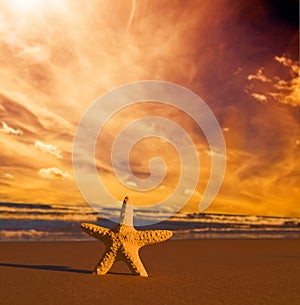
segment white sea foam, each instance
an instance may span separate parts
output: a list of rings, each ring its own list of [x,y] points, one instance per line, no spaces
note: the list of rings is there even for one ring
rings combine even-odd
[[[67,235],[66,232],[56,232],[40,231],[32,229],[28,230],[16,230],[18,231],[10,230],[0,230],[0,241],[61,241],[90,240],[90,238],[85,234],[75,234],[71,232]]]
[[[110,227],[114,225],[100,215],[112,215],[118,218],[120,211],[117,209],[103,208],[103,213],[97,213],[89,205],[45,205],[0,203],[0,241],[11,240],[88,240],[89,238],[80,230],[80,222],[89,222]],[[143,219],[153,218],[158,222],[150,228],[157,229],[171,229],[174,233],[174,239],[213,238],[300,238],[300,218],[233,215],[209,214],[198,213],[192,214],[179,213],[166,221],[160,223],[159,221],[165,217],[166,211],[147,211],[146,213],[136,208],[134,216]]]

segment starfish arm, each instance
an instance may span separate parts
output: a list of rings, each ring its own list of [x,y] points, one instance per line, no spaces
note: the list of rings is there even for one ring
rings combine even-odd
[[[95,225],[94,224],[82,223],[81,226],[82,230],[84,231],[91,236],[104,242],[106,241],[109,236],[110,230],[110,229]]]
[[[138,276],[148,277],[147,271],[146,271],[142,262],[139,256],[138,252],[138,248],[136,249],[124,249],[119,257],[119,259],[124,261],[127,265],[131,271],[134,275],[140,275]]]
[[[140,247],[151,244],[162,242],[171,238],[173,234],[172,231],[166,230],[148,230],[144,231],[137,231],[137,242]]]
[[[115,251],[111,251],[111,249],[107,249],[104,253],[102,257],[99,261],[94,270],[94,273],[99,275],[103,275],[107,273],[112,266],[116,259],[116,253]]]

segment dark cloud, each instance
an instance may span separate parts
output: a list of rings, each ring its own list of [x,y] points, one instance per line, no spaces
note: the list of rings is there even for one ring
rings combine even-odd
[[[269,14],[274,21],[274,22],[278,22],[278,21],[286,23],[295,28],[298,28],[299,24],[299,1],[297,0],[265,0]]]

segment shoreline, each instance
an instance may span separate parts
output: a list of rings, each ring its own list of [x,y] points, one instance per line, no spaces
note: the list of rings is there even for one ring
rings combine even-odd
[[[297,241],[300,243],[300,237],[290,237],[266,236],[268,237],[262,236],[263,237],[252,235],[254,236],[250,236],[244,237],[239,235],[235,236],[227,236],[229,235],[221,236],[216,234],[216,237],[206,236],[201,236],[197,238],[187,237],[181,238],[175,235],[169,240],[173,242],[190,241],[201,241],[199,240],[206,241]],[[20,244],[25,243],[81,243],[98,242],[92,238],[88,236],[84,236],[84,238],[49,239],[45,238],[46,239],[8,239],[0,240],[0,245],[7,243],[9,244],[14,243]]]

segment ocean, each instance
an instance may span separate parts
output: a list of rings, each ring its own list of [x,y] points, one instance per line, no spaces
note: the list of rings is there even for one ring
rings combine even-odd
[[[97,213],[88,205],[77,206],[58,204],[52,205],[2,202],[0,205],[0,241],[68,241],[93,240],[93,238],[84,233],[80,228],[80,224],[84,222],[94,223],[106,227],[112,227],[116,224],[101,216],[101,213]],[[256,238],[300,238],[300,218],[256,216],[239,215],[196,213],[192,214],[184,213],[180,213],[169,219],[147,227],[138,227],[138,229],[168,229],[173,231],[174,235],[171,239],[233,239]],[[106,209],[105,214],[118,215],[120,210],[112,209]],[[150,215],[139,215],[139,217],[150,217]],[[158,218],[164,215],[157,215]]]

